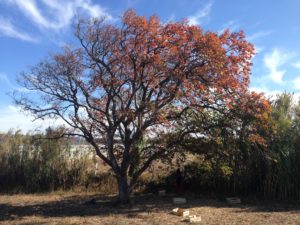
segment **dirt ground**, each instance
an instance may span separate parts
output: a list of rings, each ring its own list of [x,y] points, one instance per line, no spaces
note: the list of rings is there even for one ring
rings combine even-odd
[[[116,207],[111,203],[112,197],[94,194],[80,193],[50,193],[52,194],[18,195],[0,195],[0,224],[80,224],[123,225],[152,225],[187,224],[181,221],[182,218],[168,213],[174,208],[179,206],[172,204],[172,196],[158,197],[154,195],[145,195],[134,198],[134,203],[130,206]],[[225,202],[211,199],[197,198],[188,198],[188,203],[179,207],[189,209],[190,213],[202,217],[202,222],[198,224],[206,225],[217,224],[234,224],[238,225],[247,224],[255,225],[292,224],[296,224],[300,225],[300,204],[295,202],[293,203],[259,202],[246,203],[246,201],[238,205],[230,205]],[[95,199],[95,202],[91,203],[90,199]]]

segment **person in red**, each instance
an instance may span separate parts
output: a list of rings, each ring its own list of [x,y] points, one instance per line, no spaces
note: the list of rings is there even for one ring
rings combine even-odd
[[[178,168],[176,172],[176,193],[178,194],[182,194],[183,192],[183,177],[181,172],[179,168]]]

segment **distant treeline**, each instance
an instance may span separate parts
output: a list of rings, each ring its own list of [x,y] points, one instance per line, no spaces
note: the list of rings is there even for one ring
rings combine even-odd
[[[300,102],[294,103],[293,94],[283,93],[270,102],[272,107],[270,117],[265,124],[255,124],[256,119],[250,120],[248,117],[241,114],[238,120],[236,116],[232,117],[216,114],[211,114],[204,116],[198,118],[196,114],[191,116],[185,126],[192,125],[205,135],[188,139],[185,144],[186,147],[200,156],[198,160],[185,166],[186,181],[186,188],[195,191],[213,191],[217,193],[227,193],[256,196],[266,199],[295,200],[300,200]]]
[[[11,131],[0,134],[0,192],[16,193],[21,192],[34,192],[51,191],[59,189],[66,190],[77,187],[86,187],[95,174],[94,167],[95,169],[96,160],[91,151],[83,150],[71,144],[82,144],[82,140],[71,138],[57,138],[61,132],[60,128],[56,129],[48,128],[45,133],[35,134],[23,134],[19,131]]]

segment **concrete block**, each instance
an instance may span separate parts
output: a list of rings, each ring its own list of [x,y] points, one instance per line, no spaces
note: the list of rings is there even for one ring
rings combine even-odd
[[[201,222],[201,216],[191,215],[190,216],[186,216],[183,221],[186,222],[193,223],[197,223]]]
[[[178,198],[173,198],[173,203],[176,204],[186,204],[187,202],[186,198],[180,198],[176,197]]]
[[[158,192],[158,196],[166,196],[166,191],[164,190],[159,190]]]
[[[234,204],[240,204],[241,202],[240,198],[234,197],[227,197],[226,199],[227,203]]]

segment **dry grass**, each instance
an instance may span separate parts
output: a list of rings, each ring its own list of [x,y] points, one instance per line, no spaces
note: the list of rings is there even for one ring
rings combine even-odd
[[[98,195],[91,193],[53,193],[42,195],[4,195],[0,196],[0,224],[91,224],[140,225],[147,224],[151,225],[184,224],[179,217],[169,214],[170,210],[175,207],[171,202],[171,197],[158,197],[150,195],[146,196],[135,197],[135,203],[129,207],[116,207],[111,204],[112,197]],[[201,224],[241,224],[262,225],[266,224],[270,225],[277,224],[300,224],[300,205],[296,203],[291,204],[285,203],[251,203],[231,206],[224,202],[220,202],[216,200],[202,199],[189,199],[188,203],[183,207],[190,209],[191,213],[201,216],[202,220]],[[93,198],[97,199],[97,204],[87,204],[88,201]]]

